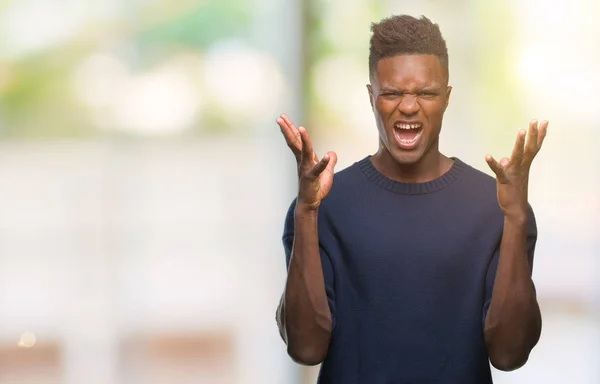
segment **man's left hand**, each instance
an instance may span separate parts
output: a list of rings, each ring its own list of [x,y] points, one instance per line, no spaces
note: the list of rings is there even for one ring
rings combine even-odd
[[[547,131],[548,121],[543,121],[538,125],[537,120],[532,120],[529,125],[529,131],[520,130],[510,159],[505,157],[498,162],[490,155],[486,155],[486,160],[492,171],[496,174],[497,186],[497,196],[499,205],[506,218],[527,219],[528,191],[528,185],[529,173],[533,160],[541,148],[543,142]]]

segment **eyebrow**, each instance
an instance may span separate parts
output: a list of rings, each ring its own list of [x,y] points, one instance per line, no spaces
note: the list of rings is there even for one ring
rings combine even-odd
[[[421,88],[417,88],[416,91],[441,91],[441,87],[435,86],[426,86]],[[391,92],[395,92],[393,93],[399,92],[403,92],[399,89],[395,88],[387,86],[380,89],[380,93]]]

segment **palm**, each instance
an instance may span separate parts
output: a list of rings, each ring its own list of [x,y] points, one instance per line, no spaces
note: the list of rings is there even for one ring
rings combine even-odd
[[[543,120],[538,127],[537,121],[531,120],[528,132],[520,130],[510,159],[505,157],[498,162],[488,155],[486,159],[490,167],[496,175],[497,185],[497,194],[499,206],[505,215],[520,215],[526,212],[528,184],[530,167],[535,157],[541,148],[543,142],[546,135],[548,122]]]
[[[288,146],[292,151],[296,159],[298,170],[299,189],[298,200],[310,207],[316,208],[327,195],[331,189],[333,183],[334,169],[337,159],[336,154],[332,152],[328,153],[320,160],[312,148],[311,142],[305,129],[301,127],[297,128],[284,114],[276,120],[279,126]]]
[[[326,197],[329,192],[331,189],[333,182],[333,174],[329,173],[327,170],[323,172],[319,178],[319,188],[318,199],[321,200],[325,197]]]
[[[310,180],[307,180],[306,187],[312,190],[307,191],[306,196],[311,198],[311,201],[318,202],[324,199],[327,195],[331,189],[333,182],[333,170],[328,167],[317,177],[317,182],[311,183]],[[319,161],[315,161],[314,159],[309,162],[309,168],[313,168],[318,165]],[[299,179],[299,185],[302,186],[303,184],[303,180]],[[301,173],[301,167],[299,167],[299,173]]]

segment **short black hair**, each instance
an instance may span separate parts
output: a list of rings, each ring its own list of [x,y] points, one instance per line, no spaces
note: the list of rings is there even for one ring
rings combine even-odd
[[[370,40],[369,63],[369,73],[372,78],[378,63],[381,59],[403,54],[431,54],[438,58],[448,74],[448,55],[446,43],[442,35],[438,25],[432,22],[424,16],[418,19],[408,15],[393,15],[393,16],[383,19],[378,23],[372,23],[371,26],[372,35]]]

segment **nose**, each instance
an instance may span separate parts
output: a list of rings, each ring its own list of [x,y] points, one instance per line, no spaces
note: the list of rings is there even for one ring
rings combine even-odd
[[[416,96],[409,94],[404,94],[398,106],[399,111],[404,115],[408,116],[413,115],[418,112],[420,107]]]

